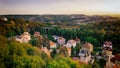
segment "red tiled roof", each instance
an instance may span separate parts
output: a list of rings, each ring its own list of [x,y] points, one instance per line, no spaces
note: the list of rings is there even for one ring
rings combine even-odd
[[[75,40],[76,41],[80,41],[80,40],[77,36]]]
[[[40,32],[36,32],[33,34],[40,34]]]

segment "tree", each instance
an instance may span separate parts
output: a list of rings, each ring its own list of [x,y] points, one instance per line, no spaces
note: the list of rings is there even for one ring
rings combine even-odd
[[[106,65],[106,60],[102,59],[100,59],[99,62],[101,68]]]
[[[56,50],[58,49],[54,48],[53,47],[51,54],[52,57],[55,58],[53,57],[57,54]]]
[[[92,43],[94,45],[98,45],[98,40],[97,39],[90,36],[89,36],[85,38],[86,41]]]
[[[33,37],[32,38],[30,41],[30,45],[31,44],[35,46],[37,45],[37,39]]]
[[[75,49],[72,45],[71,50],[71,57],[74,57],[76,54],[76,47]]]
[[[5,57],[7,57],[9,53],[8,48],[6,42],[7,44],[7,42],[6,38],[0,35],[0,68],[5,68],[6,66],[6,62],[8,62],[4,60],[8,59]]]
[[[94,62],[94,65],[93,63],[92,68],[101,68],[99,64],[100,63]]]

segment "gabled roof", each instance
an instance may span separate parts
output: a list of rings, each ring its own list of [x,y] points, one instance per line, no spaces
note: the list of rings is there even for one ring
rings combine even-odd
[[[31,35],[27,32],[25,32],[19,37],[21,38],[25,36],[26,35],[30,36]]]
[[[76,41],[72,39],[70,41],[69,39],[67,43],[73,44],[77,42]]]
[[[51,41],[49,42],[50,46],[55,46],[57,44]]]
[[[41,33],[37,31],[33,34],[39,34]]]
[[[62,36],[57,38],[60,40],[65,40],[65,38],[63,38]]]
[[[75,40],[76,41],[80,41],[80,40],[77,36]]]
[[[83,46],[84,48],[88,48],[88,49],[94,46],[90,43],[88,42],[86,42]]]
[[[105,45],[107,45],[112,46],[112,42],[108,41],[106,41],[102,44]]]

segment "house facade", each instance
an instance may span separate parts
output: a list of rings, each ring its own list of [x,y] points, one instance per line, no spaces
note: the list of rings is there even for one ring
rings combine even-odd
[[[52,41],[49,42],[50,48],[56,48],[57,46],[55,45],[57,44]]]
[[[34,34],[34,37],[39,37],[40,36],[40,32],[36,31]]]
[[[76,42],[76,44],[80,44],[80,40],[77,36],[75,40]]]
[[[16,37],[16,41],[19,41],[21,43],[28,43],[31,39],[30,34],[28,32],[24,32],[21,36]]]
[[[91,53],[93,50],[93,45],[91,43],[87,42],[82,46],[82,48],[80,50],[79,55],[81,63],[82,62],[87,63],[91,62],[92,64],[94,61],[94,59],[91,59]]]
[[[88,63],[91,59],[91,54],[89,50],[83,48],[79,50],[81,51],[79,53],[80,59],[80,61],[86,63]]]
[[[62,54],[69,57],[71,56],[71,48],[66,46],[67,45],[63,46],[61,46],[58,50],[57,48],[57,53],[60,54]]]
[[[81,47],[88,50],[91,52],[93,51],[93,45],[91,43],[87,42]]]
[[[68,40],[67,45],[69,47],[73,47],[71,46],[76,47],[76,41],[71,39],[72,40]]]
[[[103,44],[102,50],[102,54],[108,56],[108,55],[112,55],[112,42],[108,41],[105,41]]]
[[[47,47],[41,47],[41,49],[40,50],[45,53],[50,57],[50,51],[51,50],[47,49]]]
[[[65,44],[65,38],[61,37],[58,37],[57,39],[57,43],[61,45],[64,44]]]

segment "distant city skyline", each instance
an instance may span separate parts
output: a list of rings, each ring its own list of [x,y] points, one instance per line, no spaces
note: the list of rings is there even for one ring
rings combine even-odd
[[[120,14],[120,0],[0,0],[0,12],[1,16],[3,14],[87,14],[91,15],[96,14],[101,14],[99,15],[104,14],[102,15],[107,14]]]

